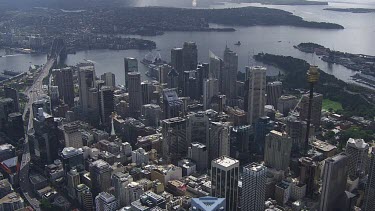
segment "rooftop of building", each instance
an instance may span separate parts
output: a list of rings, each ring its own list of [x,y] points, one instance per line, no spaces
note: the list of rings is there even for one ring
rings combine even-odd
[[[16,202],[18,201],[23,202],[23,200],[19,194],[15,192],[14,192],[7,194],[7,195],[0,199],[0,204],[3,204]]]
[[[13,100],[12,98],[0,98],[0,104],[10,103],[14,101]]]
[[[283,136],[283,133],[275,130],[270,131],[271,134],[278,136]]]
[[[64,128],[65,132],[73,132],[78,131],[78,130],[80,127],[78,123],[76,122],[72,122],[64,124]]]
[[[95,128],[91,130],[92,132],[98,135],[109,135],[106,131],[100,130]]]
[[[93,162],[92,163],[93,166],[100,169],[104,168],[108,168],[111,166],[105,161],[100,159],[98,160],[97,160]]]
[[[323,98],[323,95],[319,93],[315,92],[314,91],[313,96],[315,98],[319,98],[317,97],[322,98]],[[307,99],[306,98],[308,99],[309,97],[309,93],[307,93],[303,95],[303,99]]]
[[[281,182],[275,185],[280,188],[285,190],[289,188],[289,184],[285,182]]]
[[[61,154],[63,158],[69,158],[76,155],[81,154],[82,154],[82,151],[78,149],[71,147],[66,147],[62,150]]]
[[[100,192],[98,196],[95,198],[99,198],[107,203],[108,203],[112,202],[116,200],[115,196],[107,192]]]
[[[127,125],[130,125],[137,128],[144,128],[145,126],[142,122],[136,119],[131,117],[128,117],[124,119],[125,121],[123,122]]]
[[[359,149],[368,149],[370,147],[368,143],[367,143],[362,139],[357,139],[349,138],[349,140],[347,142],[347,146],[349,146]]]
[[[192,145],[191,146],[195,147],[196,148],[202,149],[206,148],[206,145],[198,142],[194,142],[190,144]]]
[[[315,140],[310,144],[317,149],[322,151],[325,152],[329,152],[336,149],[337,147],[333,145],[323,141],[319,140],[315,139],[317,140]]]
[[[222,156],[212,161],[212,163],[214,163],[224,167],[230,167],[235,165],[239,165],[239,161],[233,158],[226,156]]]
[[[17,166],[18,162],[18,157],[14,157],[3,161],[2,164],[4,167],[9,168]]]
[[[297,99],[297,97],[293,95],[283,95],[278,99],[281,100],[288,100]]]
[[[165,175],[169,173],[170,172],[176,171],[177,169],[181,169],[181,168],[172,164],[167,165],[159,166],[158,166],[154,169],[153,170]]]
[[[235,126],[231,129],[235,132],[240,132],[250,130],[252,129],[252,126],[250,125],[242,125],[240,126]]]
[[[179,161],[180,163],[179,165],[185,168],[189,168],[197,165],[190,159],[184,159]]]
[[[23,115],[19,112],[14,112],[12,113],[11,113],[7,116],[10,118],[20,117]]]
[[[30,181],[32,184],[36,184],[44,182],[48,181],[47,180],[43,175],[38,174],[37,174],[30,175]]]
[[[180,100],[177,94],[176,89],[164,89],[163,92],[163,96],[164,100],[166,100],[170,106],[177,105],[183,104],[182,103],[181,98]]]
[[[349,156],[347,153],[343,152],[341,153],[336,155],[332,157],[326,159],[325,162],[336,162],[341,160],[344,159],[348,158]]]
[[[139,137],[137,138],[137,142],[143,143],[144,142],[151,141],[155,141],[160,139],[162,135],[160,134],[153,134],[151,135]]]
[[[162,121],[166,123],[168,124],[177,123],[186,121],[186,119],[181,117],[173,117],[175,118],[165,119]]]
[[[268,82],[267,85],[270,86],[278,86],[282,85],[282,82],[280,81],[275,81],[271,82]]]
[[[89,189],[90,188],[86,185],[82,183],[80,185],[79,183],[76,187],[76,189],[78,192],[81,191]]]
[[[128,75],[131,76],[138,76],[139,75],[140,77],[140,73],[138,72],[128,72]]]
[[[145,108],[160,109],[160,106],[156,104],[146,104],[144,105],[141,106]]]
[[[11,184],[9,183],[8,179],[2,179],[4,180],[0,180],[0,189],[3,189],[8,188],[6,189],[12,188]]]
[[[250,170],[254,172],[259,172],[264,170],[267,168],[263,165],[258,163],[252,163],[248,165],[243,168],[246,169]]]
[[[7,143],[5,144],[0,145],[0,151],[2,151],[9,150],[7,151],[15,150],[15,147],[12,145]]]
[[[266,67],[260,66],[250,66],[252,67],[247,66],[246,68],[253,70],[258,70],[265,71],[268,69]]]
[[[115,156],[115,155],[107,151],[100,151],[99,154],[100,157],[106,158],[110,158]]]

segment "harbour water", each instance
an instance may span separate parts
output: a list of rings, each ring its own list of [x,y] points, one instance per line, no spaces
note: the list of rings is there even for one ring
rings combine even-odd
[[[329,1],[329,6],[281,6],[267,5],[266,7],[282,9],[293,13],[310,21],[320,21],[337,23],[342,25],[346,28],[342,30],[332,30],[314,29],[285,26],[270,26],[236,27],[236,32],[168,32],[159,36],[133,36],[155,41],[163,60],[170,61],[170,48],[182,46],[183,41],[193,41],[197,43],[199,61],[208,63],[208,50],[211,50],[220,57],[226,45],[239,54],[239,70],[243,71],[246,65],[256,65],[256,62],[252,59],[252,55],[262,52],[297,57],[319,66],[324,71],[331,74],[344,81],[352,81],[350,76],[354,75],[354,72],[340,65],[330,65],[311,55],[299,51],[292,46],[303,42],[314,42],[336,50],[352,53],[361,53],[375,56],[375,13],[360,14],[336,12],[323,10],[324,8],[331,7],[349,8],[353,7],[368,8],[375,8],[375,2],[369,0],[351,1]],[[97,75],[106,72],[112,72],[116,74],[116,84],[124,84],[124,69],[123,58],[129,56],[136,57],[141,61],[148,52],[143,50],[124,50],[120,51],[108,50],[90,50],[88,51],[80,51],[73,55],[68,55],[66,63],[71,65],[88,60],[94,62]],[[16,71],[24,71],[32,64],[43,64],[46,60],[45,55],[14,55],[0,58],[0,69],[12,69]],[[136,6],[166,6],[164,0],[140,0]],[[245,6],[266,6],[258,4],[246,4],[226,3],[209,5],[213,8],[221,8]],[[279,70],[270,67],[268,75],[277,75]],[[140,64],[140,72],[144,75],[146,68]],[[190,7],[186,2],[182,1],[186,5],[173,5],[177,7]],[[233,45],[239,41],[241,45]],[[4,52],[0,51],[0,55],[4,55]],[[195,4],[200,5],[198,0]],[[164,2],[162,5],[157,2]]]

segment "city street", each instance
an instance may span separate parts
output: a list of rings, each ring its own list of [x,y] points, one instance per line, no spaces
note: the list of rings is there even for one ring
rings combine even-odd
[[[48,60],[35,80],[33,85],[27,89],[26,88],[25,94],[28,96],[29,100],[25,107],[23,117],[25,122],[25,117],[28,110],[30,110],[29,118],[28,123],[27,132],[25,136],[24,148],[20,170],[19,174],[21,191],[30,205],[36,210],[40,210],[39,201],[33,197],[33,191],[29,180],[30,156],[28,137],[28,135],[33,133],[33,120],[32,103],[37,100],[39,95],[44,94],[42,87],[43,83],[43,79],[47,76],[55,61],[55,59],[50,59],[52,60]]]

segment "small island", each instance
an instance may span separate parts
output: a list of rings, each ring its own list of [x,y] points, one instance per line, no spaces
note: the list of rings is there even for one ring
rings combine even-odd
[[[317,1],[299,0],[242,0],[242,2],[247,3],[258,3],[266,5],[328,5],[328,2],[321,1]]]
[[[375,13],[375,9],[365,8],[325,8],[324,10],[339,12],[343,12],[358,13]]]

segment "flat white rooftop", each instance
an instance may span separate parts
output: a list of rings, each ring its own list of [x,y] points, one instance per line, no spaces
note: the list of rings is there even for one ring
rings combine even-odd
[[[226,168],[237,165],[237,166],[239,165],[239,161],[233,158],[226,156],[222,156],[212,161],[213,164],[218,164],[216,165],[222,166]]]

